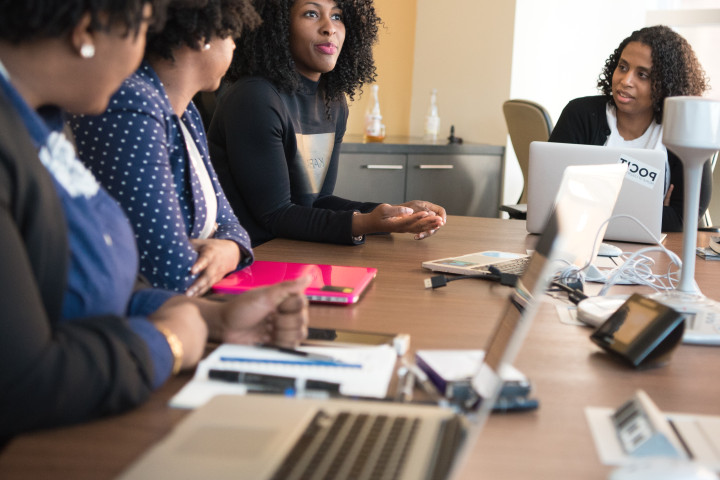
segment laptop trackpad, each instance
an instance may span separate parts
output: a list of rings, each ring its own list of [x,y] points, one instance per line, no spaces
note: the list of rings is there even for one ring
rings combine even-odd
[[[212,426],[198,428],[190,434],[188,439],[179,445],[178,451],[183,453],[203,456],[230,457],[236,460],[243,458],[256,458],[272,444],[272,438],[277,436],[278,431],[274,429],[261,429]]]

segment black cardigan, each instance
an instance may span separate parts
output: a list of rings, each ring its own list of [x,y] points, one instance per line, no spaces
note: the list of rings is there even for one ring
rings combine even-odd
[[[0,91],[0,246],[0,293],[0,311],[2,315],[0,344],[0,446],[15,434],[34,429],[72,423],[128,409],[146,399],[152,390],[152,365],[146,345],[130,328],[124,319],[110,316],[87,318],[61,322],[60,318],[69,262],[68,234],[64,214],[51,177],[39,160],[37,151],[22,121],[4,94]]]
[[[605,144],[610,133],[606,115],[607,96],[591,96],[571,100],[561,114],[548,141],[552,142],[585,144],[601,146]],[[674,186],[669,205],[663,207],[662,230],[666,232],[677,232],[683,230],[684,180],[683,167],[681,162],[677,156],[668,150],[668,159],[671,182]],[[706,161],[703,169],[699,207],[699,215],[703,214],[708,208],[712,191],[712,172],[710,162]]]

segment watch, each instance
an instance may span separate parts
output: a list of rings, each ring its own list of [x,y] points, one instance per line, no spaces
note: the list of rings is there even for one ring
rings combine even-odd
[[[352,240],[359,243],[364,241],[364,235],[361,235],[357,236],[352,236]],[[362,212],[357,211],[353,211],[353,216],[358,215]]]

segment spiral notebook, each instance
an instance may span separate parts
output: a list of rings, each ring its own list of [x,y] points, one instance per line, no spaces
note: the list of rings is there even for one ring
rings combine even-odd
[[[361,297],[377,274],[377,268],[367,267],[344,266],[266,261],[255,261],[251,266],[230,274],[213,286],[213,290],[218,293],[235,294],[259,287],[268,286],[282,281],[291,280],[304,276],[312,276],[312,281],[305,293],[311,302],[342,304],[346,305],[356,303]]]

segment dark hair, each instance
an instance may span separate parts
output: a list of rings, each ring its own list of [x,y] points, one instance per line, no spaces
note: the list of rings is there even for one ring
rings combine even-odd
[[[651,48],[652,66],[650,74],[651,89],[654,117],[657,123],[661,123],[665,98],[671,96],[701,96],[708,87],[708,81],[705,73],[688,42],[681,36],[667,26],[659,25],[644,28],[633,32],[630,36],[626,38],[606,61],[597,83],[598,88],[608,99],[611,104],[615,105],[612,96],[612,76],[619,62],[622,53],[629,42],[639,42]]]
[[[256,0],[256,8],[264,23],[254,32],[244,35],[236,42],[237,46],[232,63],[226,75],[225,79],[233,82],[244,76],[263,76],[281,90],[291,93],[297,91],[300,85],[300,77],[295,68],[289,46],[290,9],[295,0]],[[342,11],[346,33],[343,46],[334,69],[322,75],[321,84],[327,102],[338,100],[344,93],[352,100],[356,91],[365,83],[370,83],[375,80],[376,70],[371,47],[377,42],[378,27],[381,22],[375,11],[372,0],[336,0],[338,6]]]
[[[148,33],[145,56],[157,56],[169,60],[173,60],[173,51],[182,46],[187,46],[194,49],[200,49],[202,43],[214,37],[239,37],[243,28],[252,30],[262,23],[260,17],[252,6],[251,0],[172,0],[168,8],[165,26],[162,30]]]
[[[167,0],[0,0],[0,39],[16,44],[47,38],[57,38],[69,33],[79,22],[85,14],[90,13],[92,20],[92,27],[98,30],[108,30],[111,26],[120,24],[127,28],[127,33],[137,34],[143,21],[143,9],[146,4],[151,4],[153,8],[152,24],[161,24],[164,17]]]

